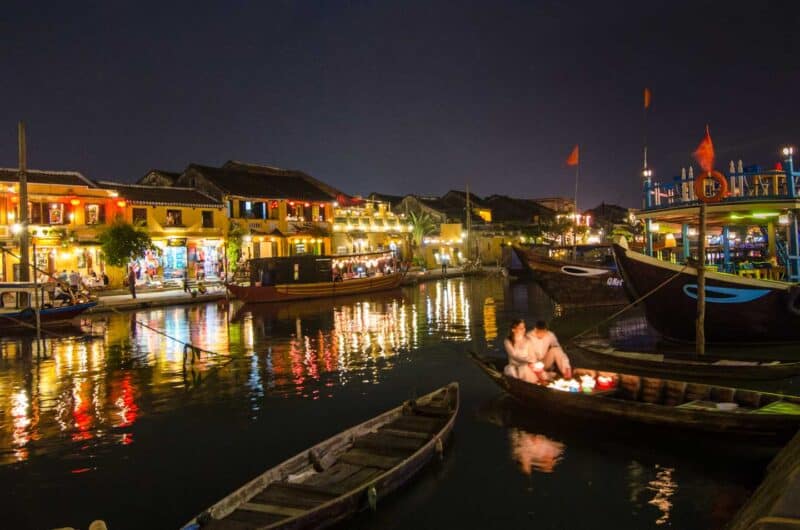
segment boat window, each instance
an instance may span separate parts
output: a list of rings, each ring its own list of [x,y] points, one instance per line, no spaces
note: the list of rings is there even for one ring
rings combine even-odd
[[[299,268],[299,263],[295,263],[293,266],[293,278],[295,281],[299,280],[299,273],[300,275]]]

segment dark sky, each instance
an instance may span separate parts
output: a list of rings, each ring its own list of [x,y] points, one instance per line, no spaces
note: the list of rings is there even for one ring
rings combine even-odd
[[[750,163],[773,164],[783,143],[800,144],[800,1],[692,2],[640,0],[636,2],[369,1],[197,2],[180,3],[102,2],[3,3],[1,22],[0,166],[17,167],[16,121],[27,121],[30,168],[79,170],[91,178],[135,181],[151,167],[179,171],[189,162],[216,165],[234,159],[302,169],[350,193],[438,194],[467,183],[480,195],[499,193],[526,197],[572,195],[574,172],[563,163],[574,143],[582,144],[580,204],[586,208],[602,201],[639,205],[643,86],[652,87],[653,103],[648,120],[650,162],[662,178],[679,173],[709,122],[722,168],[732,156]]]

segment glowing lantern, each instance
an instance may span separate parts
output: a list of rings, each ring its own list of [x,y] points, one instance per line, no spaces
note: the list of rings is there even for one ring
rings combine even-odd
[[[19,200],[18,196],[14,195],[12,195],[11,198],[11,202],[17,204]]]
[[[124,200],[120,200],[116,203],[119,208],[124,208],[127,206],[127,202]]]
[[[306,202],[304,205],[305,207],[309,207],[311,206],[310,203]]]
[[[72,206],[76,206],[80,205],[80,200],[76,198],[74,198],[70,200],[70,203]]]

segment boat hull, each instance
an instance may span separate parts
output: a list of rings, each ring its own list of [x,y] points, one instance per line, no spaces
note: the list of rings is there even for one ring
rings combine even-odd
[[[260,475],[219,502],[182,527],[186,530],[240,528],[242,517],[246,516],[248,527],[268,529],[326,528],[369,507],[372,494],[376,502],[400,488],[437,455],[441,456],[452,432],[459,407],[459,383],[452,383],[439,390],[386,412],[308,449]],[[406,426],[397,427],[399,421],[413,420],[436,423],[436,428]],[[269,497],[270,487],[291,491],[288,500],[286,494]],[[312,482],[315,473],[321,476],[330,473],[331,482]],[[393,438],[394,442],[379,442],[380,436]],[[397,445],[398,436],[406,440],[402,448]],[[312,473],[309,479],[290,479]],[[334,473],[334,469],[343,463],[351,469],[341,468]],[[360,470],[352,469],[355,464]]]
[[[228,291],[236,298],[248,303],[261,303],[278,302],[362,294],[398,288],[404,276],[401,272],[389,275],[353,279],[337,282],[328,282],[297,284],[288,284],[269,286],[246,286],[234,284],[227,284]]]
[[[74,318],[91,308],[97,305],[96,301],[81,303],[71,305],[48,308],[44,308],[40,310],[40,326],[49,328],[63,326],[68,326]],[[36,325],[36,317],[32,308],[17,312],[0,314],[0,330],[9,329],[17,330],[28,329],[35,329]]]
[[[618,351],[609,347],[602,347],[588,342],[576,341],[574,345],[590,367],[601,367],[605,370],[617,370],[631,373],[692,379],[731,380],[778,380],[800,375],[800,362],[751,362],[731,361],[706,357],[680,358],[668,358],[661,354]]]
[[[532,277],[554,301],[560,304],[588,307],[593,306],[614,306],[626,304],[628,300],[620,277],[615,269],[602,266],[554,259],[538,254],[531,249],[520,248],[515,246],[513,250],[530,272]]]
[[[741,413],[678,407],[627,399],[622,399],[597,395],[555,390],[505,375],[501,370],[506,360],[483,358],[473,354],[473,359],[488,376],[524,406],[545,413],[556,411],[594,421],[614,422],[624,426],[632,422],[648,426],[746,438],[763,439],[772,442],[782,442],[794,435],[800,426],[800,415]],[[758,392],[696,384],[693,391],[704,389],[720,391],[742,392],[753,396]],[[665,383],[685,384],[688,394],[688,384],[677,381],[659,380]],[[786,400],[796,404],[800,399],[786,396]],[[630,377],[640,377],[624,374],[616,375]]]
[[[728,344],[783,343],[800,341],[800,310],[796,313],[790,309],[790,290],[792,283],[750,279],[706,270],[705,338],[708,343]],[[661,261],[615,244],[613,250],[629,296],[633,299],[638,299],[653,290],[642,302],[648,322],[665,338],[681,342],[694,342],[697,305],[697,272],[695,268]]]

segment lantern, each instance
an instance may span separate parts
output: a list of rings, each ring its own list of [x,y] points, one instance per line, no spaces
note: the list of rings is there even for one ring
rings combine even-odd
[[[70,200],[70,203],[72,206],[76,206],[80,205],[80,200],[76,198],[74,198]]]
[[[127,202],[124,200],[120,200],[116,203],[119,208],[124,208],[127,206]]]

